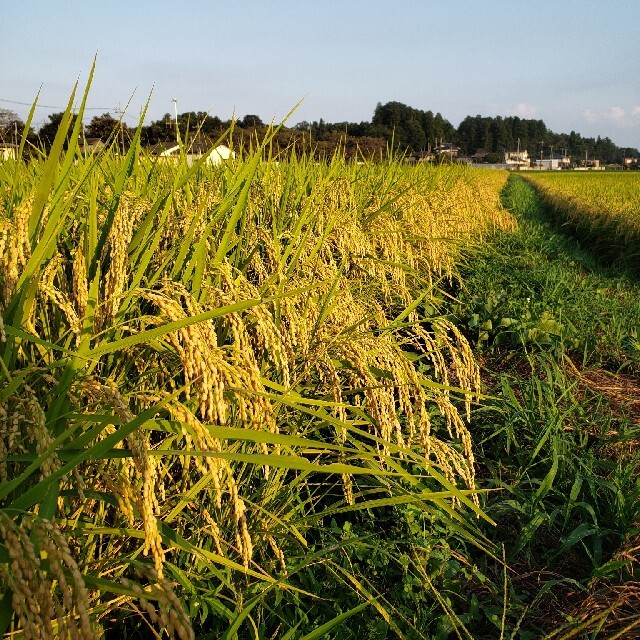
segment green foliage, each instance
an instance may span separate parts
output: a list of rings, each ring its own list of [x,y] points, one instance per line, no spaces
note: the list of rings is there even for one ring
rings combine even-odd
[[[64,112],[58,112],[49,115],[48,118],[49,121],[42,125],[38,131],[38,137],[41,144],[46,150],[51,149],[58,131],[62,127],[70,134],[73,128],[73,127],[68,128],[62,124],[65,116]],[[78,116],[74,114],[72,117],[74,122],[77,117]],[[66,144],[70,143],[69,142],[68,138],[65,143]]]
[[[98,116],[94,116],[86,127],[84,133],[87,138],[98,138],[103,142],[107,142],[117,135],[121,135],[126,142],[128,148],[132,133],[126,125],[115,118],[108,112]]]
[[[431,111],[424,111],[410,107],[398,102],[389,102],[383,105],[378,103],[373,115],[372,126],[379,129],[389,142],[393,141],[400,150],[422,151],[429,147],[433,147],[444,140],[453,143],[456,139],[456,129],[438,113],[434,115]]]
[[[473,607],[457,610],[460,619],[479,614],[500,623],[500,630],[477,637],[509,637],[531,640],[542,637],[570,637],[581,625],[603,626],[609,614],[581,609],[579,604],[600,583],[616,584],[629,578],[630,560],[619,548],[636,534],[640,513],[640,455],[636,447],[640,428],[619,404],[583,383],[570,358],[581,368],[602,367],[640,371],[636,337],[640,322],[638,282],[598,263],[598,259],[553,226],[534,189],[518,176],[511,176],[502,200],[518,219],[518,231],[499,234],[471,252],[462,270],[463,284],[450,308],[475,340],[484,362],[487,401],[474,414],[476,454],[485,488],[496,489],[483,497],[483,507],[497,523],[496,529],[483,529],[494,544],[503,546],[509,570],[487,556],[475,559],[490,587],[480,589],[472,582],[465,586],[474,592]]]

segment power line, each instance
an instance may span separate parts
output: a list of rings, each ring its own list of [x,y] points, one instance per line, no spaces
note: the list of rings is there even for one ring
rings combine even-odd
[[[32,106],[33,103],[19,101],[0,98],[0,102],[20,105],[25,106]],[[50,105],[36,104],[36,108],[62,109],[66,109],[67,105],[63,106],[56,106]],[[119,108],[111,106],[112,107],[85,107],[85,110],[111,110],[115,111]]]

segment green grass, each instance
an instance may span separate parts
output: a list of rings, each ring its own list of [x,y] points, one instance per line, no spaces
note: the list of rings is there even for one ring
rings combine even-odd
[[[462,273],[463,285],[450,309],[475,343],[484,368],[485,393],[493,397],[476,410],[473,434],[484,487],[497,489],[483,500],[483,507],[497,523],[496,529],[483,529],[492,542],[503,546],[509,567],[503,592],[497,588],[505,579],[500,565],[479,557],[477,563],[493,588],[467,587],[477,590],[475,611],[477,638],[508,637],[518,638],[569,637],[580,619],[586,635],[601,625],[613,633],[625,625],[617,623],[617,602],[608,585],[624,584],[629,578],[630,562],[615,555],[624,542],[637,536],[640,517],[640,454],[637,448],[640,431],[638,415],[596,385],[585,384],[575,372],[623,371],[636,383],[639,370],[640,288],[634,278],[602,265],[573,238],[557,231],[534,189],[518,176],[512,176],[502,196],[506,207],[516,216],[520,228],[514,233],[500,233],[470,255]],[[614,606],[604,617],[594,606],[582,605],[590,592]],[[497,619],[504,621],[498,634]]]
[[[578,361],[614,370],[623,369],[638,371],[640,366],[640,308],[638,304],[638,285],[635,277],[621,269],[602,265],[597,254],[556,228],[551,213],[545,211],[537,193],[518,176],[513,175],[503,195],[506,208],[518,212],[519,233],[501,233],[475,253],[469,255],[467,265],[462,272],[462,288],[458,295],[461,307],[453,309],[459,322],[466,325],[478,345],[504,346],[506,358],[510,349],[523,350],[551,349],[557,356],[566,354]]]

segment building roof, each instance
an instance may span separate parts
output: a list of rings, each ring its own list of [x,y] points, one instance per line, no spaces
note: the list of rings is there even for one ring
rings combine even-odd
[[[209,151],[214,146],[214,141],[203,135],[197,134],[186,139],[180,140],[187,154],[201,155]],[[166,156],[175,154],[179,151],[180,145],[175,140],[161,141],[147,148],[154,155]]]
[[[218,164],[225,160],[231,159],[235,158],[235,153],[228,147],[224,145],[218,145],[210,154],[207,159],[207,164]]]

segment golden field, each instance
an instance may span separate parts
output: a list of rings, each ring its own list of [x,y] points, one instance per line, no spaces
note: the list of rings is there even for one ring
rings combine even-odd
[[[515,224],[498,199],[507,174],[456,167],[410,167],[398,161],[358,165],[336,158],[325,164],[302,158],[269,156],[268,139],[250,155],[216,168],[201,162],[160,163],[145,155],[135,138],[128,155],[118,155],[113,145],[95,156],[80,159],[73,143],[64,148],[70,112],[49,155],[0,165],[0,285],[2,385],[0,389],[0,578],[8,598],[3,615],[12,638],[97,637],[119,616],[144,616],[150,625],[180,639],[194,637],[193,621],[218,617],[231,635],[247,619],[258,621],[283,598],[292,605],[315,595],[307,574],[326,570],[387,621],[394,617],[383,600],[370,592],[364,579],[337,562],[342,550],[317,546],[322,521],[346,510],[374,510],[410,503],[440,519],[451,521],[473,540],[473,526],[464,514],[478,514],[468,408],[479,392],[479,368],[463,334],[439,312],[442,283],[455,280],[462,246],[481,242],[483,235]]]

